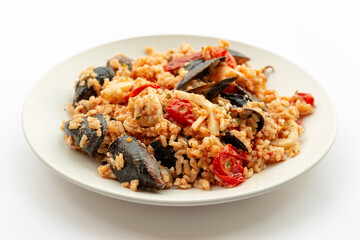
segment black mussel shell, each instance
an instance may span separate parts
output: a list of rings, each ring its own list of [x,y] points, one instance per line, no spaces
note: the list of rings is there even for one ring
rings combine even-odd
[[[157,140],[150,143],[151,146],[154,150],[154,156],[158,162],[159,161],[160,161],[162,165],[168,168],[174,167],[177,159],[175,157],[175,151],[174,151],[172,146],[168,145],[166,146],[168,147],[164,148],[160,140]]]
[[[95,96],[97,95],[97,91],[92,87],[89,88],[87,82],[82,86],[80,86],[81,81],[78,81],[75,88],[75,93],[73,102],[74,104],[82,100],[86,100],[90,98],[91,96]]]
[[[188,91],[188,92],[198,94],[204,95],[206,99],[211,100],[216,97],[233,82],[235,81],[237,77],[234,77],[230,78],[224,79],[220,81],[214,82],[195,88]]]
[[[105,118],[100,114],[96,114],[90,117],[97,118],[100,122],[100,128],[101,134],[102,135],[98,134],[97,129],[93,129],[89,127],[89,123],[86,117],[83,117],[83,121],[79,127],[80,128],[74,129],[69,129],[70,122],[71,120],[67,121],[64,125],[64,129],[65,133],[72,136],[76,145],[79,146],[84,152],[91,153],[95,152],[102,142],[105,136],[106,131],[107,127],[107,122]],[[87,145],[83,148],[80,147],[80,143],[81,139],[85,134],[88,140],[89,141]]]
[[[256,131],[257,132],[261,131],[264,126],[265,122],[264,117],[260,113],[253,109],[247,108],[232,108],[229,110],[236,112],[241,119],[246,119],[255,118],[257,124]]]
[[[185,75],[183,79],[179,81],[175,87],[175,90],[184,90],[188,83],[192,81],[193,79],[198,78],[206,74],[207,72],[206,70],[210,68],[210,67],[214,65],[218,65],[221,61],[225,61],[226,59],[226,57],[219,57],[221,58],[217,58],[206,61],[202,63],[198,64],[194,67]]]
[[[98,94],[92,86],[89,89],[87,82],[87,80],[85,80],[85,84],[84,85],[83,81],[78,81],[75,88],[75,93],[73,103],[74,105],[81,100],[86,100],[90,98],[92,96],[97,96]],[[93,70],[97,74],[96,79],[102,86],[104,82],[107,77],[110,81],[112,80],[114,76],[114,72],[111,68],[105,67],[98,67]]]
[[[230,101],[231,104],[237,106],[237,107],[241,107],[247,103],[250,99],[246,98],[243,96],[239,94],[227,93],[221,93],[221,97],[222,97]]]
[[[202,57],[202,59],[191,61],[186,67],[185,65],[185,70],[189,71],[199,64],[204,62],[205,61]]]
[[[238,65],[241,65],[249,61],[250,59],[250,58],[234,50],[230,49],[226,49],[235,59],[236,60]]]
[[[248,150],[245,144],[238,138],[230,132],[228,131],[227,130],[225,134],[222,138],[222,140],[224,143],[233,145],[235,148],[248,152]]]
[[[113,59],[116,59],[119,63],[121,65],[125,64],[126,65],[127,65],[130,71],[132,68],[132,63],[134,60],[125,56],[115,56]],[[115,73],[117,69],[117,68],[112,67],[110,63],[110,62],[112,59],[111,60],[108,61],[106,66],[109,68],[111,68]]]
[[[101,66],[94,69],[94,73],[95,72],[97,76],[96,75],[96,80],[101,84],[99,85],[103,85],[104,82],[106,78],[110,81],[112,80],[114,76],[114,72],[111,68],[107,67],[105,67]]]
[[[124,167],[120,170],[116,169],[111,163],[110,165],[113,171],[117,178],[121,182],[129,182],[138,178],[139,182],[139,188],[162,189],[165,185],[161,177],[160,170],[155,158],[153,157],[139,141],[132,137],[127,135],[125,135],[120,137],[111,144],[108,152],[109,152],[112,159],[116,159],[116,156],[123,154],[124,163]],[[109,158],[108,161],[110,163]]]

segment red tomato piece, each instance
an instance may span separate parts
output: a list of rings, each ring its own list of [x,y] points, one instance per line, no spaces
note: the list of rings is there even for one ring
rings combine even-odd
[[[227,65],[232,68],[235,68],[237,65],[237,63],[235,59],[226,49],[218,47],[213,47],[209,46],[204,49],[204,54],[205,60],[209,60],[215,58],[224,57],[224,55],[227,59]]]
[[[243,161],[247,161],[247,157],[244,151],[239,152],[232,144],[228,144],[221,150],[218,156],[214,159],[213,164],[213,172],[224,185],[226,187],[233,187],[247,180],[243,174],[244,168],[242,167]]]
[[[170,117],[180,124],[187,126],[191,125],[194,121],[194,115],[193,117],[192,107],[191,103],[187,100],[180,99],[176,98],[172,98],[166,108],[167,114],[168,112],[168,117]]]
[[[314,97],[309,93],[298,93],[298,95],[302,97],[306,103],[310,104],[310,105],[314,106]]]
[[[177,58],[173,59],[170,63],[164,66],[164,70],[173,74],[175,74],[177,70],[183,67],[185,63],[192,61],[201,59],[203,56],[201,52],[197,52],[190,55]]]
[[[131,97],[136,97],[141,92],[148,87],[151,87],[157,89],[161,87],[158,84],[154,83],[149,83],[151,84],[147,84],[136,88],[132,90],[131,91],[126,97],[127,99]]]

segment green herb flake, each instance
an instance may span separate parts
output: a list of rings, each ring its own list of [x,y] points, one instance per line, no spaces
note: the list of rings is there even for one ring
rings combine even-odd
[[[169,94],[168,93],[166,97],[168,98],[166,99],[171,99],[171,95]]]
[[[296,89],[295,94],[298,94],[298,90],[297,91]]]
[[[124,68],[126,68],[127,66],[124,62],[122,66]]]
[[[203,154],[205,152],[202,150],[200,150],[200,154]]]
[[[141,115],[137,115],[135,119],[137,120],[141,118]]]

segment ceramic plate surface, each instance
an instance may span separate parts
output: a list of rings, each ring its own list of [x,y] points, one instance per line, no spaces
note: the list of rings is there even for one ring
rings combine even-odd
[[[185,190],[172,189],[155,192],[135,192],[121,187],[119,182],[102,178],[97,173],[98,162],[86,155],[72,150],[65,142],[60,127],[63,120],[68,120],[70,116],[66,109],[68,103],[72,101],[74,89],[74,84],[81,71],[89,66],[104,66],[108,59],[119,53],[124,53],[134,59],[145,54],[144,48],[149,45],[154,46],[155,50],[164,52],[170,48],[178,48],[179,44],[184,42],[192,44],[195,49],[201,49],[202,46],[209,45],[217,46],[218,39],[209,37],[174,35],[159,35],[126,39],[99,46],[81,53],[63,62],[48,72],[32,89],[24,105],[23,112],[23,130],[29,144],[40,159],[66,179],[89,190],[108,196],[124,200],[146,204],[176,206],[187,206],[212,204],[233,201],[247,198],[268,192],[284,185],[309,170],[323,158],[330,148],[335,138],[337,129],[337,119],[333,104],[323,89],[310,75],[294,64],[285,59],[265,50],[238,42],[230,41],[231,48],[240,52],[251,58],[250,65],[254,68],[260,68],[267,65],[272,65],[276,71],[268,77],[268,88],[276,88],[282,96],[290,96],[297,90],[301,92],[311,92],[315,97],[316,108],[314,114],[303,120],[305,130],[300,139],[301,151],[297,156],[286,161],[269,167],[260,173],[255,175],[239,186],[231,189],[227,188],[213,187],[211,191],[203,191],[195,189]]]

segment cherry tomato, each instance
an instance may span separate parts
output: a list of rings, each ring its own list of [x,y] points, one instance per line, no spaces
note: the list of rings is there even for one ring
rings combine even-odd
[[[314,97],[309,93],[298,93],[298,95],[302,97],[306,103],[310,104],[310,105],[314,106]]]
[[[183,67],[186,62],[188,62],[201,59],[203,56],[201,52],[197,52],[190,55],[177,58],[173,59],[170,63],[164,66],[164,70],[173,74],[175,74],[177,70]]]
[[[149,83],[151,84],[147,84],[136,88],[132,90],[131,91],[126,97],[126,98],[135,97],[146,88],[149,87],[151,87],[157,89],[161,87],[158,84],[154,83]]]
[[[232,144],[228,144],[221,150],[218,156],[214,159],[213,164],[213,172],[224,185],[226,187],[233,187],[247,180],[243,174],[244,170],[243,166],[243,162],[247,161],[247,157],[244,151],[239,152]]]
[[[227,65],[232,68],[235,68],[237,65],[237,63],[235,59],[226,49],[218,47],[213,47],[209,46],[204,49],[204,56],[205,60],[209,60],[211,59],[225,56],[227,59]]]
[[[194,115],[193,117],[192,107],[191,103],[187,100],[180,99],[176,98],[172,98],[166,108],[167,114],[168,112],[168,117],[170,117],[180,124],[187,126],[191,125],[194,121]]]

